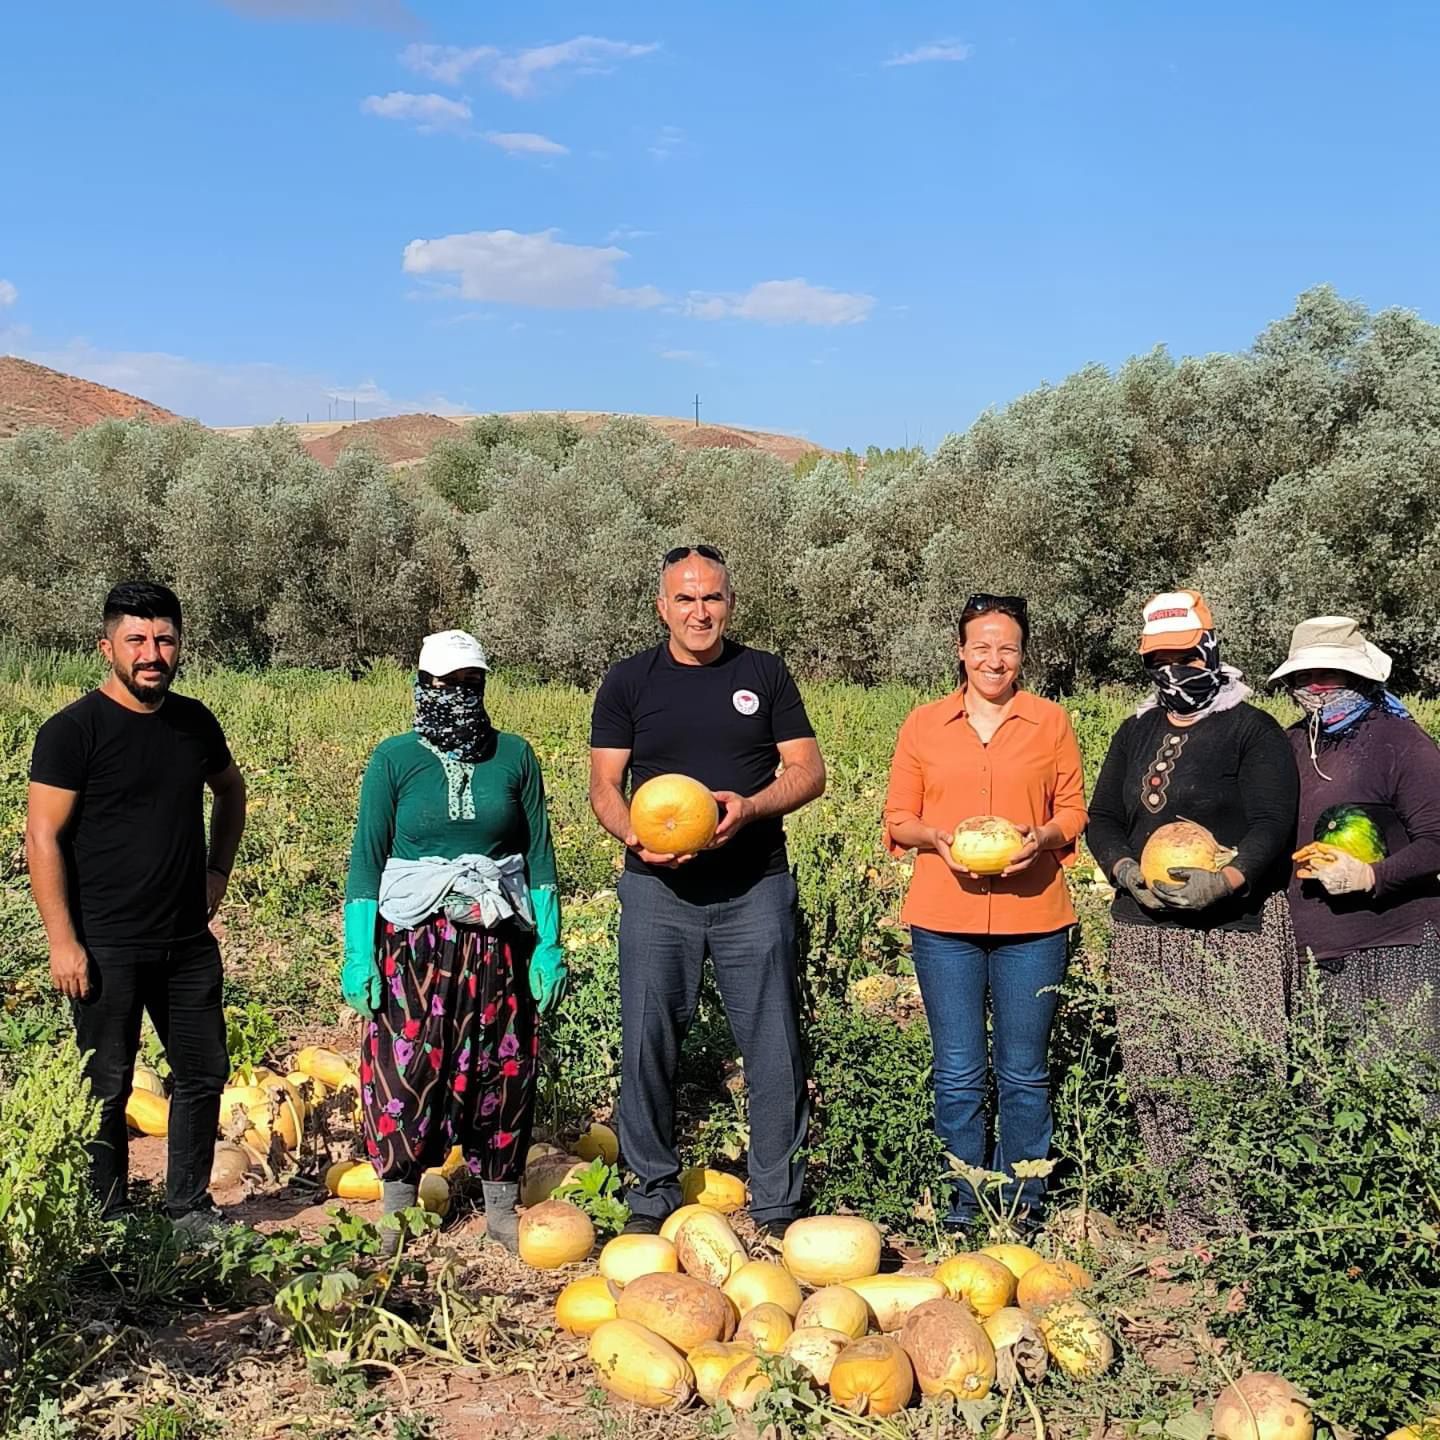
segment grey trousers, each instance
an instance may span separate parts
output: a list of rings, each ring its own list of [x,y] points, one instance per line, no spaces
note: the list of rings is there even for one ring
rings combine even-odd
[[[732,1031],[744,1061],[750,1132],[749,1167],[750,1213],[757,1222],[794,1218],[799,1212],[805,1165],[798,1157],[807,1134],[808,1104],[798,1018],[797,890],[790,873],[766,877],[738,897],[713,904],[693,904],[681,899],[660,879],[626,871],[617,885],[621,907],[619,951],[623,1049],[618,1132],[624,1159],[637,1178],[625,1197],[634,1215],[664,1218],[681,1203],[675,1136],[674,1095],[681,1046],[695,1014],[705,957],[709,954]]]

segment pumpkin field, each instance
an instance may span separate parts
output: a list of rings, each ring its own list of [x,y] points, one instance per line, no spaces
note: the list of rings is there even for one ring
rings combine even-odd
[[[1230,1085],[1187,1084],[1209,1168],[1245,1224],[1199,1248],[1173,1250],[1157,1218],[1166,1180],[1142,1166],[1105,980],[1109,892],[1087,855],[1068,875],[1079,915],[1052,1053],[1055,1131],[1049,1223],[1021,1244],[993,1174],[969,1171],[985,1218],[959,1245],[938,1226],[945,1159],[931,1129],[930,1040],[898,913],[909,869],[880,846],[880,815],[893,737],[920,690],[828,682],[802,687],[830,770],[826,796],[787,821],[802,913],[804,1021],[813,1090],[806,1219],[777,1244],[761,1236],[745,1214],[746,1080],[715,992],[707,985],[678,1080],[687,1204],[657,1237],[624,1236],[623,1176],[610,1125],[619,1075],[616,847],[592,820],[586,797],[589,691],[497,678],[488,701],[497,725],[529,738],[543,765],[561,878],[570,991],[546,1029],[537,1131],[523,1193],[521,1258],[486,1242],[478,1200],[449,1161],[428,1178],[394,1263],[380,1260],[379,1203],[355,1136],[356,1020],[339,1002],[341,905],[359,778],[373,744],[410,725],[409,678],[387,664],[354,679],[323,671],[193,669],[178,682],[218,714],[249,787],[249,823],[217,930],[226,962],[231,1085],[217,1141],[216,1198],[243,1225],[211,1249],[183,1250],[162,1216],[166,1065],[147,1026],[130,1120],[142,1211],[124,1224],[101,1225],[84,1192],[84,1143],[95,1122],[27,886],[23,852],[25,774],[36,726],[99,678],[90,658],[33,650],[0,659],[0,1435],[198,1440],[202,1437],[596,1437],[913,1437],[1281,1440],[1427,1434],[1440,1405],[1440,1123],[1426,1107],[1424,1059],[1406,1051],[1403,1025],[1376,1044],[1367,1017],[1327,1017],[1309,986],[1300,996],[1285,1067],[1254,1047]],[[1135,701],[1119,689],[1067,698],[1092,784],[1109,737]],[[1226,1030],[1224,1007],[1189,1018],[1199,1048]],[[1440,701],[1411,704],[1430,734],[1440,734]]]

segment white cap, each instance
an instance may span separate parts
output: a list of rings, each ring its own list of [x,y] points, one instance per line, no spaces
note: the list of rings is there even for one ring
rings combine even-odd
[[[418,669],[434,676],[443,676],[462,669],[475,668],[488,671],[489,667],[485,652],[473,635],[460,630],[449,630],[425,636],[419,655]]]
[[[1274,681],[1304,670],[1335,670],[1384,684],[1389,678],[1392,667],[1391,658],[1363,636],[1358,622],[1349,617],[1325,616],[1304,620],[1293,629],[1288,659],[1269,676]]]

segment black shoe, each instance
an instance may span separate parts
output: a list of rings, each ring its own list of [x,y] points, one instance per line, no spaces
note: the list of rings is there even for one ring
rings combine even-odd
[[[663,1222],[655,1217],[641,1215],[632,1215],[623,1228],[621,1234],[632,1235],[659,1235]]]

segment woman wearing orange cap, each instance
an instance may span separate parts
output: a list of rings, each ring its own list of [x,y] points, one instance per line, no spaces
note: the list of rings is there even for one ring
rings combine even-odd
[[[1233,1230],[1237,1223],[1195,1152],[1192,1120],[1181,1091],[1187,1080],[1223,1080],[1232,1074],[1242,1051],[1259,1046],[1274,1065],[1283,1054],[1295,949],[1285,897],[1298,794],[1295,760],[1279,723],[1251,704],[1239,671],[1221,663],[1214,623],[1202,595],[1189,590],[1156,595],[1146,604],[1139,650],[1153,692],[1113,736],[1092,800],[1087,842],[1115,888],[1110,968],[1126,1072],[1148,1158],[1168,1179],[1167,1227],[1174,1244],[1192,1243],[1213,1230]],[[1173,867],[1169,881],[1148,885],[1138,863],[1147,841],[1160,827],[1181,819],[1204,826],[1233,858],[1221,868]]]

